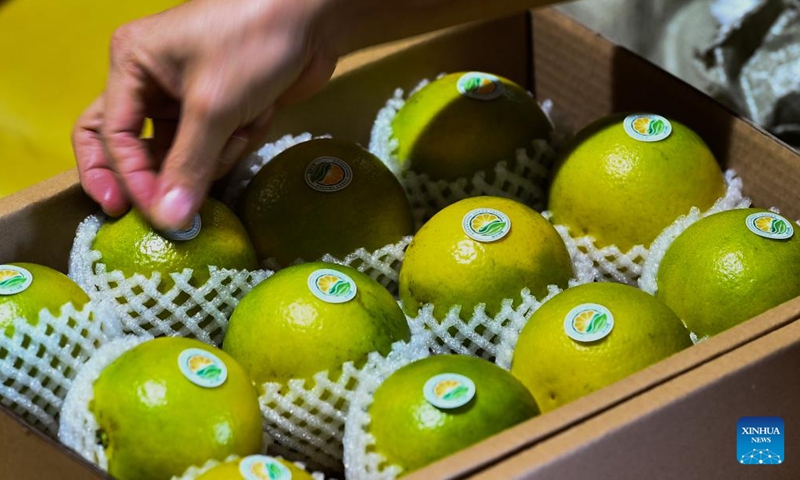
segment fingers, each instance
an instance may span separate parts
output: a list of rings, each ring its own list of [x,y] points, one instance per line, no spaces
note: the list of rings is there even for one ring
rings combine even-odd
[[[100,132],[102,124],[104,102],[102,96],[93,102],[78,120],[72,134],[72,142],[81,183],[87,195],[99,204],[105,213],[111,216],[118,216],[124,213],[129,207],[127,195],[122,187],[105,151],[103,142]]]
[[[146,114],[148,90],[152,88],[152,82],[143,71],[128,47],[117,47],[125,44],[126,35],[123,29],[116,33],[112,44],[111,65],[105,96],[105,108],[101,129],[108,157],[133,203],[142,210],[148,210],[156,190],[157,164],[150,155],[148,147],[140,138]]]
[[[333,74],[336,66],[336,57],[331,55],[316,53],[298,77],[296,82],[283,93],[275,103],[282,106],[290,104],[306,98],[317,92],[326,84]]]
[[[186,224],[200,207],[215,176],[225,145],[230,144],[228,156],[238,158],[246,146],[246,141],[232,137],[237,125],[224,108],[213,105],[214,95],[190,95],[186,100],[182,117],[173,143],[163,163],[154,200],[149,210],[151,221],[156,227],[164,229],[176,229]]]
[[[221,178],[230,171],[236,163],[246,155],[263,145],[265,143],[267,135],[275,109],[272,106],[260,115],[250,124],[235,131],[224,147],[219,159],[219,163],[214,176],[215,180]]]

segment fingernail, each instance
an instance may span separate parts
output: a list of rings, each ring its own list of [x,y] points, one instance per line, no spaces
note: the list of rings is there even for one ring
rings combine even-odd
[[[191,190],[181,186],[177,186],[169,190],[155,207],[153,213],[153,220],[157,227],[164,229],[177,229],[186,224],[194,213],[195,207],[195,196]]]

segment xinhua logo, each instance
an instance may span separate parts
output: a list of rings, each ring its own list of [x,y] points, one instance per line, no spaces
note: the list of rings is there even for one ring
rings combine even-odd
[[[778,417],[741,417],[737,423],[737,459],[740,464],[755,465],[776,465],[784,462],[784,421]]]

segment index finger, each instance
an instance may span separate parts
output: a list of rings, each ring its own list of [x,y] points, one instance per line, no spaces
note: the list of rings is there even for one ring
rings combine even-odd
[[[109,158],[132,202],[140,209],[146,211],[150,208],[151,200],[155,192],[158,165],[151,156],[145,142],[140,137],[146,116],[147,104],[147,93],[151,86],[151,80],[141,68],[130,60],[123,60],[128,64],[120,65],[113,62],[109,75],[105,97],[105,110],[102,129],[102,138]]]

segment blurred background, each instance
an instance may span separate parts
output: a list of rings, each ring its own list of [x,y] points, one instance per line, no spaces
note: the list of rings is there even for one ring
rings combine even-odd
[[[643,56],[726,104],[734,110],[793,145],[800,145],[800,0],[581,0],[558,7],[564,12],[615,42]],[[48,0],[0,0],[0,119],[0,160],[4,167],[0,176],[0,197],[72,168],[74,159],[70,143],[70,131],[76,118],[102,90],[106,77],[108,41],[115,28],[129,20],[157,12],[178,4],[181,0],[74,0],[63,2]]]
[[[792,145],[800,147],[800,0],[582,0],[561,5],[561,10],[615,42],[641,55],[727,105],[732,109]]]
[[[109,38],[116,27],[130,20],[160,11],[180,3],[176,0],[0,0],[0,113],[0,161],[3,167],[0,176],[0,197],[74,167],[75,163],[70,141],[70,133],[75,120],[103,89],[106,77]]]

